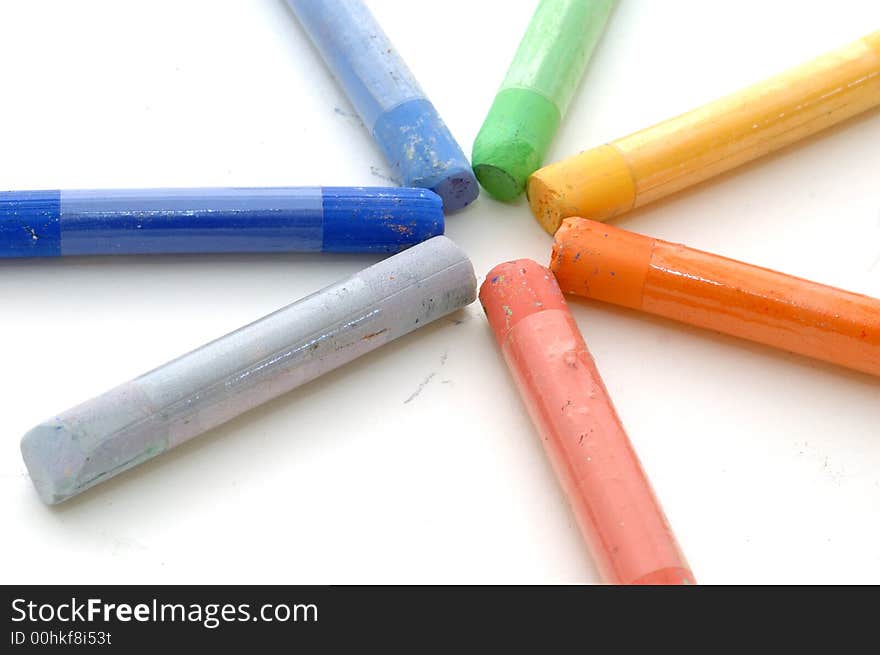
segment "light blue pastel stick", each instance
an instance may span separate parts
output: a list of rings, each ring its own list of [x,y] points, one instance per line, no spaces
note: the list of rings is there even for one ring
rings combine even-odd
[[[360,0],[287,0],[298,19],[404,185],[431,189],[441,197],[446,212],[459,210],[477,197],[479,188],[467,158],[374,17]]]

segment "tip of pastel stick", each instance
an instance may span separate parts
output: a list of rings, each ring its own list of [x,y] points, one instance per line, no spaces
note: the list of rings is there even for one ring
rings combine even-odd
[[[444,233],[445,224],[441,197],[429,189],[401,187],[395,188],[325,187],[323,191],[323,231],[322,252],[397,252]]]
[[[479,297],[485,313],[499,343],[503,342],[509,332],[522,320],[528,316],[544,311],[560,309],[567,310],[565,299],[551,271],[545,267],[530,259],[520,259],[499,264],[490,271],[480,289]]]
[[[507,135],[507,138],[491,140],[481,133],[475,141],[472,160],[474,172],[482,187],[496,200],[507,202],[517,198],[525,191],[528,177],[539,168],[543,157],[543,150],[532,143],[516,135]]]
[[[565,218],[564,212],[561,208],[559,195],[555,188],[544,180],[540,173],[545,169],[538,169],[527,178],[525,191],[532,213],[539,224],[549,235],[554,235],[560,227]]]
[[[486,118],[474,142],[472,153],[472,162],[479,181],[489,194],[501,201],[514,200],[524,192],[528,176],[540,167],[560,120],[560,113],[556,105],[541,94],[531,89],[514,87],[504,89],[497,94]]]
[[[451,173],[430,189],[442,199],[444,213],[450,213],[459,211],[475,200],[479,194],[479,186],[472,170],[468,169]]]
[[[554,250],[556,245],[565,240],[570,233],[578,233],[584,231],[588,231],[593,227],[597,227],[605,230],[614,229],[613,226],[609,227],[605,224],[580,217],[574,216],[562,219],[558,227],[553,235],[554,241]]]
[[[503,166],[486,163],[474,164],[474,172],[480,184],[494,199],[505,202],[516,200],[524,191],[527,174],[522,176],[516,176]]]
[[[24,435],[20,444],[22,456],[32,482],[42,501],[48,505],[58,504],[76,493],[72,489],[87,460],[76,446],[72,434],[69,429],[60,424],[49,422],[37,426]]]
[[[405,185],[430,189],[442,197],[444,211],[448,213],[460,210],[476,199],[479,193],[479,187],[469,163],[448,128],[439,116],[431,103],[426,98],[417,98],[402,103],[380,115],[373,127],[373,135],[385,156]]]

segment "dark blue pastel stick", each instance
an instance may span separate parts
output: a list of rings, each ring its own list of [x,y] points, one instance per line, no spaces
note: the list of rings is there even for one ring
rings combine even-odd
[[[294,188],[229,188],[17,191],[0,192],[0,258],[84,255],[258,252],[396,252],[445,232],[441,198],[430,190],[413,188],[327,187],[298,187]]]
[[[478,197],[479,187],[468,160],[412,74],[366,6],[359,0],[286,0],[332,73],[340,84],[383,153],[405,186],[429,188],[441,196],[447,213],[460,209]],[[450,36],[426,34],[440,52],[445,46]]]

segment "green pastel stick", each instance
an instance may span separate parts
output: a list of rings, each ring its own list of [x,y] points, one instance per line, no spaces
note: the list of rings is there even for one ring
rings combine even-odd
[[[473,146],[472,163],[476,177],[489,194],[499,200],[513,200],[522,193],[528,176],[540,167],[550,143],[568,107],[594,49],[605,27],[616,0],[541,0],[536,10]]]

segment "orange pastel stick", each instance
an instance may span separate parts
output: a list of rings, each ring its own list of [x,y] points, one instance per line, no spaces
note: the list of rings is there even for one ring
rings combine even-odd
[[[555,236],[551,267],[563,291],[620,305],[750,340],[875,375],[880,375],[880,300],[813,282],[581,218],[565,219]]]
[[[614,584],[696,584],[617,415],[593,361],[560,290],[549,270],[530,260],[519,260],[495,266],[482,286],[479,297],[517,385],[577,519],[581,531],[605,582]]]

